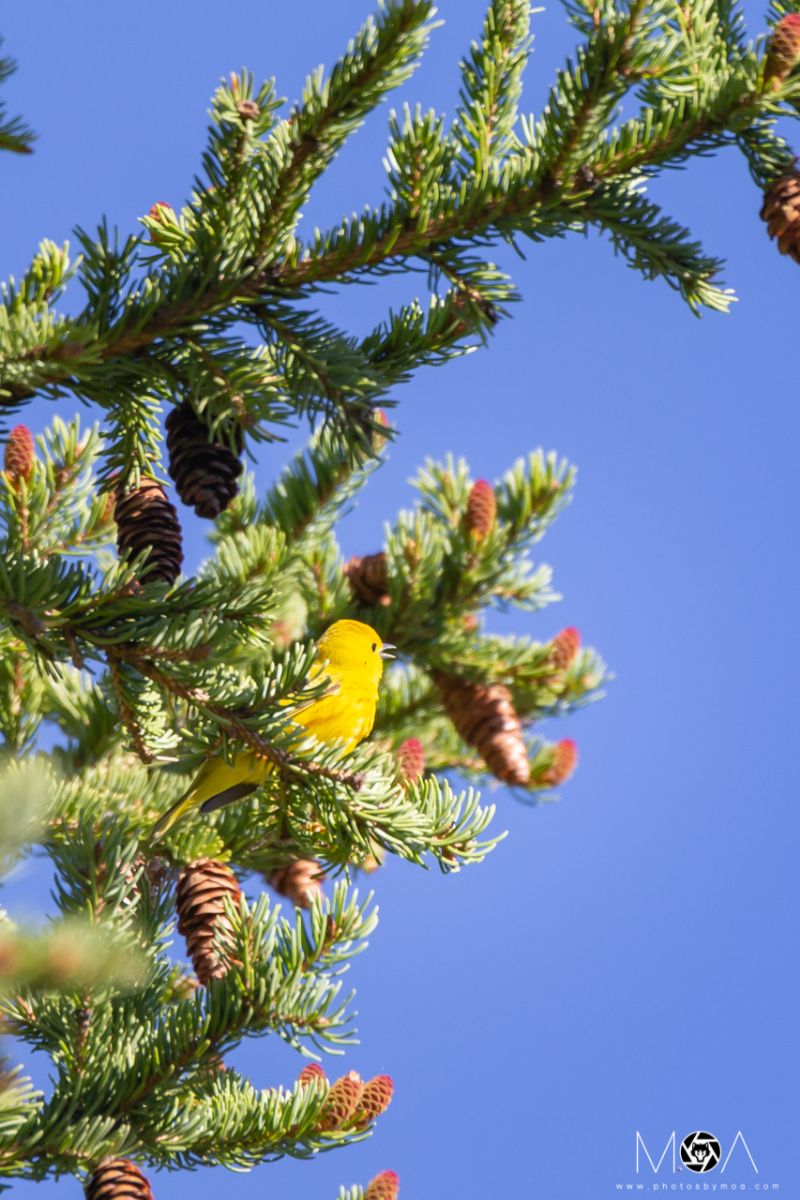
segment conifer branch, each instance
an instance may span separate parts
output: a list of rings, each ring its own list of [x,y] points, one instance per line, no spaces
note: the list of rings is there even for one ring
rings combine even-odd
[[[800,175],[775,123],[800,111],[800,43],[793,6],[774,0],[766,55],[749,46],[735,0],[566,0],[579,42],[538,117],[518,118],[531,22],[526,0],[489,0],[482,33],[465,56],[454,120],[410,106],[389,119],[385,202],[300,240],[297,221],[316,182],[357,127],[415,68],[433,25],[429,0],[386,0],[329,73],[312,74],[299,101],[285,110],[274,85],[238,71],[216,89],[201,170],[182,209],[155,203],[137,236],[78,230],[80,260],[48,240],[0,297],[0,406],[9,412],[35,395],[87,400],[104,410],[101,430],[56,420],[37,441],[20,425],[6,444],[0,488],[0,869],[38,848],[53,861],[57,918],[41,936],[0,929],[0,1008],[5,1029],[53,1061],[53,1086],[43,1097],[16,1068],[0,1074],[0,1175],[40,1179],[66,1172],[90,1177],[90,1195],[118,1176],[141,1191],[145,1177],[125,1156],[168,1169],[219,1163],[244,1170],[280,1153],[305,1157],[365,1137],[391,1097],[391,1082],[304,1071],[294,1086],[257,1091],[223,1061],[243,1037],[275,1034],[300,1052],[342,1053],[354,1040],[341,972],[374,927],[374,912],[344,884],[322,878],[375,870],[386,854],[448,873],[482,861],[499,840],[476,786],[493,777],[530,805],[552,797],[577,766],[575,741],[540,737],[537,721],[562,717],[601,696],[608,670],[574,627],[541,626],[539,639],[490,635],[484,619],[495,608],[541,613],[559,597],[536,547],[571,498],[576,470],[552,451],[528,454],[493,485],[451,458],[422,465],[412,509],[399,513],[382,542],[344,562],[335,524],[381,464],[397,387],[424,366],[441,366],[485,340],[518,297],[512,281],[491,259],[494,247],[597,227],[642,276],[663,278],[694,309],[727,307],[718,261],[644,194],[658,171],[725,147],[740,149],[759,188],[768,188],[764,215],[782,250],[800,260]],[[310,674],[321,634],[337,619],[364,621],[399,652],[382,677],[372,738],[353,749],[303,731],[293,716],[332,685]],[[408,273],[425,280],[416,299],[377,315],[366,336],[330,322],[314,305],[326,287]],[[208,760],[251,768],[246,795],[212,813],[187,813],[155,843],[153,825],[184,796]],[[240,456],[297,420],[319,422],[310,441],[261,497]],[[166,467],[179,500],[215,522],[208,561],[181,580],[180,520],[160,481],[164,414],[168,411]],[[238,880],[263,878],[290,902],[287,918],[262,895],[250,905]],[[0,110],[0,147],[25,150],[30,135]],[[342,1200],[395,1196],[396,1176],[387,1172]],[[169,947],[176,915],[196,977]],[[73,278],[86,302],[57,307]],[[639,106],[620,120],[620,100]]]

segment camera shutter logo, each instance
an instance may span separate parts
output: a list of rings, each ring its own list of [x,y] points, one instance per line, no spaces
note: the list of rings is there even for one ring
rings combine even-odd
[[[721,1144],[714,1135],[705,1131],[695,1131],[684,1138],[680,1146],[680,1158],[683,1165],[688,1169],[698,1173],[711,1171],[718,1165],[721,1155]]]

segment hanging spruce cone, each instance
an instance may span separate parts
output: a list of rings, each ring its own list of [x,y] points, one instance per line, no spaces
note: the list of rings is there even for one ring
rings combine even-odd
[[[764,75],[765,84],[779,85],[786,80],[791,72],[800,60],[800,13],[789,13],[781,18],[776,24],[768,41]]]
[[[760,216],[767,224],[770,238],[777,239],[778,247],[781,253],[789,256],[796,262],[800,263],[800,173],[793,172],[778,179],[766,190]]]
[[[521,722],[514,708],[511,694],[508,688],[500,684],[483,684],[471,682],[436,671],[433,676],[445,708],[462,739],[475,748],[495,777],[511,786],[526,786],[531,778],[527,749],[522,734]]]
[[[215,930],[230,930],[230,923],[225,913],[224,897],[228,897],[237,906],[242,895],[236,877],[227,865],[204,857],[191,863],[181,871],[177,886],[176,905],[178,916],[178,930],[185,938],[188,953],[192,960],[196,974],[203,985],[214,979],[223,978],[230,966],[219,954],[214,945]]]
[[[161,580],[171,583],[179,576],[183,560],[181,528],[175,508],[168,499],[163,487],[153,478],[142,479],[140,486],[135,491],[117,494],[114,513],[117,529],[117,544],[120,558],[133,558],[147,550],[147,557],[141,576],[142,582]]]
[[[385,1170],[373,1178],[368,1185],[364,1193],[364,1200],[397,1200],[399,1193],[399,1178],[396,1172],[392,1170]]]
[[[197,516],[214,519],[225,509],[238,491],[237,480],[243,469],[240,459],[226,444],[212,438],[209,430],[188,402],[184,402],[169,413],[166,422],[169,472],[182,502],[195,510]],[[241,439],[237,442],[241,450]]]
[[[29,428],[21,423],[12,429],[7,440],[4,453],[4,465],[6,476],[13,487],[17,488],[20,481],[29,482],[33,471],[35,456],[35,444],[33,436]]]
[[[148,1180],[135,1164],[124,1158],[113,1158],[101,1163],[94,1171],[88,1180],[85,1187],[86,1200],[153,1200],[153,1193]]]
[[[316,898],[322,898],[322,884],[324,877],[320,872],[320,864],[314,860],[304,860],[300,859],[292,862],[272,872],[266,880],[274,890],[297,906],[308,909]]]
[[[364,605],[371,606],[377,605],[386,606],[391,603],[387,588],[387,566],[385,552],[369,555],[352,557],[345,566],[344,571],[355,595]]]
[[[481,540],[493,529],[496,518],[496,497],[492,485],[484,479],[479,479],[473,485],[469,494],[464,518],[466,527],[477,540]]]

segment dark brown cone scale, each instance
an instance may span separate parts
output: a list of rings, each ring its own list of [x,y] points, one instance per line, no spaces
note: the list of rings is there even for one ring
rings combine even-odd
[[[468,681],[436,671],[433,677],[446,710],[461,737],[478,752],[493,775],[511,786],[526,786],[530,780],[530,766],[520,720],[514,708],[512,696],[508,688],[500,684],[483,684]]]
[[[391,602],[387,590],[387,566],[385,552],[380,552],[369,555],[352,557],[345,566],[344,570],[355,596],[366,606],[380,605],[385,606]]]
[[[183,558],[181,529],[176,510],[167,497],[163,487],[155,479],[144,479],[135,491],[117,495],[114,512],[117,529],[117,544],[120,558],[133,558],[147,550],[147,558],[141,577],[143,582],[161,580],[171,583],[179,576]]]
[[[769,236],[777,241],[780,252],[788,255],[796,262],[800,263],[800,173],[794,173],[780,177],[766,190],[760,216],[767,223]]]
[[[195,510],[197,516],[214,519],[225,509],[238,491],[237,480],[243,469],[240,459],[228,446],[214,439],[209,430],[187,401],[170,411],[166,421],[169,472],[182,502]]]
[[[233,872],[226,864],[204,857],[189,864],[181,871],[177,885],[176,906],[178,917],[178,930],[185,938],[188,953],[192,960],[196,974],[201,983],[206,984],[213,979],[222,978],[230,968],[214,946],[215,930],[230,929],[230,923],[225,911],[225,898],[229,897],[235,906],[240,902],[241,890]]]
[[[147,1179],[136,1165],[124,1158],[113,1158],[102,1163],[95,1169],[85,1185],[85,1193],[87,1200],[153,1200],[153,1192]]]

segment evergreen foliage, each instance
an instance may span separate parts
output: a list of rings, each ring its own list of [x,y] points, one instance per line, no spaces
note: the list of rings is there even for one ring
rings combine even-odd
[[[530,554],[570,498],[576,471],[554,453],[532,452],[490,488],[461,461],[425,462],[416,480],[417,503],[388,526],[374,590],[355,587],[335,541],[335,522],[376,471],[394,432],[381,409],[421,366],[442,364],[483,342],[517,297],[512,281],[488,257],[495,246],[599,228],[631,266],[672,286],[693,309],[727,309],[732,294],[718,283],[720,263],[644,194],[651,175],[726,146],[739,147],[762,189],[792,171],[793,157],[774,124],[798,111],[800,76],[791,64],[767,71],[732,0],[567,0],[580,41],[538,116],[520,117],[522,75],[531,43],[527,0],[490,0],[482,35],[465,57],[455,118],[408,107],[390,117],[385,200],[303,240],[296,229],[310,190],[352,132],[414,70],[434,25],[429,0],[386,0],[330,72],[311,74],[299,101],[287,109],[272,83],[235,73],[216,91],[201,169],[183,209],[155,203],[137,236],[78,230],[79,258],[46,240],[22,278],[5,284],[0,312],[0,415],[6,417],[36,395],[87,402],[102,414],[101,428],[55,417],[31,460],[23,437],[0,480],[0,847],[3,869],[38,847],[55,865],[57,917],[35,938],[0,926],[0,1003],[6,1033],[51,1056],[55,1077],[45,1097],[14,1067],[0,1081],[0,1175],[38,1179],[72,1172],[99,1194],[102,1161],[130,1156],[148,1167],[250,1166],[282,1154],[306,1156],[367,1136],[389,1085],[305,1073],[294,1085],[258,1091],[222,1061],[242,1038],[273,1033],[309,1057],[345,1051],[355,1035],[341,973],[375,927],[375,907],[352,880],[390,854],[447,872],[480,861],[498,840],[477,790],[501,748],[489,727],[466,733],[471,695],[491,696],[483,720],[507,710],[528,765],[519,798],[547,796],[575,765],[573,742],[546,743],[530,731],[536,719],[566,713],[600,694],[606,668],[571,630],[536,641],[486,632],[483,616],[493,608],[543,609],[555,599],[550,569]],[[143,575],[148,552],[118,558],[115,504],[145,482],[161,479],[164,416],[179,407],[193,440],[187,496],[203,496],[203,447],[234,478],[240,453],[302,419],[316,425],[308,444],[260,499],[248,472],[210,530],[212,553],[194,574],[171,583]],[[316,637],[340,617],[363,619],[399,648],[399,661],[384,678],[373,737],[352,752],[297,736],[290,708],[320,691],[306,682]],[[177,872],[199,858],[229,864],[255,900],[226,898],[212,937],[222,972],[202,987],[171,951]],[[152,827],[210,755],[232,757],[249,749],[276,766],[256,796],[154,838]],[[325,287],[423,269],[430,293],[384,316],[364,338],[332,325],[314,306]],[[259,883],[297,860],[316,862],[334,882],[306,913],[281,911]],[[31,135],[0,108],[0,148],[26,151]],[[396,1195],[396,1176],[387,1171],[367,1187],[367,1196]],[[85,304],[57,308],[66,285],[82,289]],[[236,489],[227,477],[213,492],[214,512]],[[404,774],[402,748],[413,738],[415,771]],[[42,724],[55,730],[53,750],[41,750]],[[775,0],[772,22],[800,9]]]

